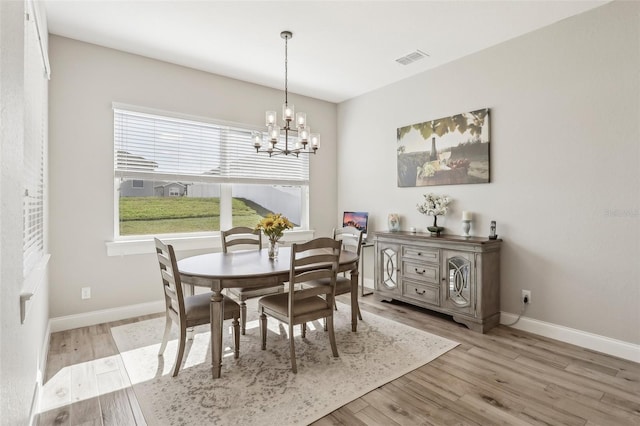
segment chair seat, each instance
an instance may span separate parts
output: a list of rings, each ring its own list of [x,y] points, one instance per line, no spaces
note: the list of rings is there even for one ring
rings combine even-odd
[[[190,322],[201,320],[206,320],[205,323],[210,321],[210,304],[212,293],[208,291],[207,293],[197,294],[197,295],[185,297],[184,301],[186,318]],[[230,298],[223,295],[224,311],[224,319],[230,319],[235,317],[239,317],[240,311],[240,306]]]
[[[327,309],[329,305],[325,299],[319,296],[313,296],[308,298],[295,300],[293,316],[300,316],[308,313]],[[260,306],[285,316],[288,315],[288,292],[279,294],[262,297],[259,301]]]
[[[264,288],[229,288],[228,291],[242,301],[251,298],[274,294],[283,293],[285,285],[281,284],[276,286]]]
[[[335,294],[338,295],[349,293],[351,292],[351,278],[345,277],[340,277],[340,276],[336,278],[336,283]],[[330,285],[330,279],[323,278],[316,280],[307,282],[303,285],[306,287],[313,287],[323,285]]]

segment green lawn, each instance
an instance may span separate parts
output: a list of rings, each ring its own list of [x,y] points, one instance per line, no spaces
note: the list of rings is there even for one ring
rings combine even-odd
[[[120,235],[141,235],[192,232],[220,231],[220,198],[161,197],[121,197],[120,202]],[[258,214],[254,208],[248,206],[243,200],[233,198],[232,207],[234,221],[233,226],[245,226],[254,227],[262,217]]]

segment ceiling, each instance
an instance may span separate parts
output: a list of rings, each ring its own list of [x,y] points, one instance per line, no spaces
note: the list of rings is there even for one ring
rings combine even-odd
[[[305,1],[192,1],[186,0],[156,1],[44,0],[50,33],[120,50],[274,88],[284,89],[284,40],[279,37],[282,29],[294,32],[288,46],[288,91],[337,103],[425,71],[607,3],[608,0],[584,1],[519,1]],[[430,55],[409,65],[401,65],[395,60],[418,49]]]

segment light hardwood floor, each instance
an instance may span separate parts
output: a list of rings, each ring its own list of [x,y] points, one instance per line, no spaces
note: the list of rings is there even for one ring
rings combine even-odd
[[[473,332],[445,317],[402,303],[387,303],[374,295],[361,298],[361,310],[368,311],[459,342],[459,346],[433,361],[353,401],[314,423],[315,426],[334,425],[515,425],[522,424],[545,425],[640,425],[640,364],[620,359],[500,325],[484,335]],[[48,405],[59,406],[39,415],[38,425],[132,425],[145,423],[132,389],[126,386],[128,381],[109,330],[111,326],[147,319],[156,315],[60,332],[52,334],[46,372]]]

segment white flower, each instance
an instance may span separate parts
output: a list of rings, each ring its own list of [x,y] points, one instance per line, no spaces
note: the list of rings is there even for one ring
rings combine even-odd
[[[446,214],[450,202],[450,198],[446,196],[437,195],[437,194],[430,193],[428,194],[424,194],[424,199],[423,203],[417,205],[417,209],[420,213],[428,215],[442,215]]]

